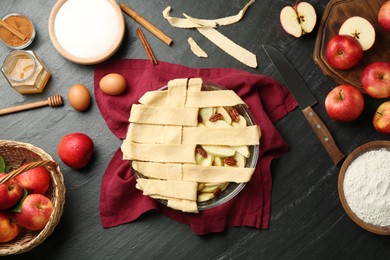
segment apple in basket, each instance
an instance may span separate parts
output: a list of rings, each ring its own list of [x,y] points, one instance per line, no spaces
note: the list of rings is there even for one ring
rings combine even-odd
[[[373,119],[373,123],[374,127],[378,132],[389,135],[390,133],[390,101],[386,101],[380,105],[374,115]]]
[[[7,242],[13,240],[20,232],[20,228],[15,221],[12,213],[0,212],[0,243],[3,242]]]
[[[42,230],[47,224],[54,209],[54,206],[50,199],[45,196],[41,194],[31,194],[26,196],[22,203],[21,210],[19,213],[15,213],[15,217],[16,221],[20,226],[25,228],[29,230],[35,231]]]
[[[361,92],[356,88],[350,85],[344,84],[336,87],[330,91],[325,100],[325,107],[326,111],[330,118],[336,121],[345,122],[350,122],[354,120],[362,113],[364,106],[364,98]]]
[[[363,87],[367,94],[374,98],[385,98],[390,97],[390,62],[373,62],[364,69],[362,73],[361,79]]]
[[[336,69],[343,70],[347,70],[353,67],[358,64],[361,60],[363,56],[363,51],[361,45],[354,37],[347,35],[337,35],[329,39],[331,40],[327,43],[326,50],[326,58],[330,66]]]
[[[15,178],[19,183],[21,186],[27,190],[29,194],[45,194],[50,184],[50,175],[48,171],[47,171],[45,167],[41,166],[42,167],[37,167],[35,168],[22,173],[15,177]]]
[[[23,193],[23,189],[21,185],[19,184],[17,180],[13,179],[12,179],[2,184],[0,184],[0,209],[7,209],[12,207],[17,204],[17,203],[20,199],[21,198]],[[0,179],[7,175],[7,174],[3,173],[0,173]]]

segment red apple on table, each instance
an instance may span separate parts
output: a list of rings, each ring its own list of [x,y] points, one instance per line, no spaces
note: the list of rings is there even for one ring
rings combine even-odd
[[[326,58],[330,66],[336,69],[347,70],[353,67],[358,64],[361,60],[363,56],[363,52],[362,48],[360,44],[356,39],[351,36],[345,35],[337,35],[329,39],[331,40],[327,43],[326,50]]]
[[[22,186],[18,183],[18,181],[13,178],[2,184],[0,184],[0,209],[7,209],[12,207],[16,205],[17,203],[21,198],[23,194],[23,190]],[[6,176],[8,175],[5,173],[0,173],[0,179]]]
[[[364,106],[364,98],[361,92],[356,88],[350,85],[343,84],[336,87],[329,92],[325,100],[325,107],[326,111],[330,118],[336,121],[345,122],[350,122],[354,120],[362,113]]]
[[[12,213],[0,212],[0,243],[5,242],[7,242],[13,240],[20,232],[20,228],[15,221]]]
[[[373,124],[375,129],[379,132],[383,134],[390,134],[390,101],[386,101],[380,105],[374,115],[373,120]]]
[[[86,166],[89,162],[92,156],[94,145],[92,139],[84,133],[73,133],[64,136],[61,140],[58,146],[58,154],[62,161],[67,165],[72,168],[78,169]]]
[[[45,194],[50,184],[50,175],[46,168],[42,166],[41,167],[37,167],[20,174],[14,178],[19,182],[19,184],[27,190],[29,194],[34,194],[36,193],[41,194]]]
[[[29,230],[35,231],[42,230],[47,224],[54,209],[54,206],[50,199],[45,196],[41,194],[30,194],[23,200],[20,213],[15,213],[15,218],[17,222],[20,226],[25,228]]]
[[[375,98],[385,98],[390,97],[390,62],[374,62],[370,64],[363,70],[361,78],[363,87],[367,94]]]
[[[296,6],[287,6],[282,9],[280,15],[280,21],[283,28],[287,33],[294,36],[298,38],[307,33],[311,32],[315,26],[317,17],[315,10],[311,4],[306,2],[297,2]]]
[[[379,11],[378,16],[378,21],[381,26],[388,32],[390,32],[390,1],[385,1],[387,2],[384,2]]]

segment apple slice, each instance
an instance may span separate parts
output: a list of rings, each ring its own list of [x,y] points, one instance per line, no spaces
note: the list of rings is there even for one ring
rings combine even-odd
[[[293,7],[291,6],[287,6],[282,9],[280,15],[280,21],[283,28],[286,32],[298,38],[307,33],[311,32],[315,26],[317,18],[315,10],[312,5],[306,2],[300,2]]]
[[[244,168],[246,165],[246,158],[241,154],[237,152],[234,156],[233,158],[235,158],[237,163],[237,165],[236,166],[240,168]]]
[[[213,163],[214,157],[210,155],[208,153],[206,158],[201,155],[202,154],[196,153],[195,156],[195,160],[198,165],[207,166],[211,166]]]
[[[232,122],[232,126],[235,127],[245,127],[247,126],[247,122],[245,118],[243,116],[239,115],[239,122]]]
[[[218,120],[214,122],[208,121],[205,123],[206,127],[215,128],[231,128],[232,126],[225,121],[223,120]]]
[[[203,107],[205,108],[200,108],[199,110],[199,114],[202,119],[202,123],[204,124],[208,121],[211,116],[215,114],[216,108],[212,107]]]
[[[219,187],[221,191],[225,190],[229,184],[229,182],[226,182],[221,184],[220,183]]]
[[[224,107],[217,107],[217,112],[215,113],[219,113],[222,114],[223,118],[223,120],[229,124],[229,126],[232,122],[232,120],[229,114]]]
[[[197,198],[197,202],[203,202],[211,199],[215,197],[214,193],[200,193]]]
[[[339,35],[349,35],[353,37],[357,40],[358,40],[362,47],[363,51],[370,49],[373,45],[375,41],[376,33],[375,35],[375,30],[371,23],[367,20],[366,19],[359,16],[355,16],[348,18],[341,26],[339,31]]]
[[[249,158],[250,154],[250,152],[248,146],[244,145],[242,146],[230,146],[230,148],[231,148],[242,155],[247,158]]]
[[[205,184],[203,183],[198,183],[197,191],[200,192],[205,186]]]
[[[201,191],[202,193],[206,193],[213,192],[218,188],[219,188],[220,183],[216,183],[216,184],[209,185],[205,184],[205,186]]]
[[[215,157],[214,160],[213,165],[216,166],[223,166],[224,164],[223,163],[223,159],[219,157]]]
[[[235,150],[227,146],[206,145],[205,145],[202,145],[203,149],[209,154],[213,156],[225,158],[223,157],[229,157],[234,155],[235,154]]]

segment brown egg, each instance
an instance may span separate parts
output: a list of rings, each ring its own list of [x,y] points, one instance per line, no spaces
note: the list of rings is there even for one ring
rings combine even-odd
[[[112,73],[106,75],[100,80],[99,85],[101,89],[105,94],[110,95],[118,95],[122,93],[126,88],[127,84],[125,78],[121,75],[116,73]]]
[[[83,111],[87,109],[89,107],[91,98],[89,91],[84,85],[80,84],[74,84],[70,89],[68,95],[69,101],[73,108],[79,111]]]

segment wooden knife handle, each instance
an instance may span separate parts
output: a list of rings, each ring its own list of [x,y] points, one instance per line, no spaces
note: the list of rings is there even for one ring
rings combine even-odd
[[[317,114],[311,107],[308,107],[302,110],[302,111],[307,120],[315,133],[319,139],[335,165],[337,165],[345,156],[339,149],[336,144],[330,132]]]

